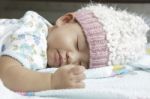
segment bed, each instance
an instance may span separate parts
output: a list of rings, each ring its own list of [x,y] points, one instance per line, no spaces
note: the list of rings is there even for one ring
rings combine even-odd
[[[82,89],[67,89],[53,90],[49,90],[38,92],[25,92],[27,93],[14,92],[10,90],[3,85],[2,81],[0,81],[0,95],[1,99],[101,99],[99,98],[104,99],[150,99],[150,85],[149,87],[150,79],[150,49],[147,49],[147,54],[142,57],[139,61],[134,62],[130,64],[122,66],[125,68],[118,69],[118,71],[114,72],[117,74],[113,75],[109,72],[110,68],[114,70],[115,69],[110,66],[104,67],[103,68],[89,69],[85,71],[86,77],[87,77],[85,81],[86,87]],[[42,70],[38,71],[40,72],[53,72],[58,68],[54,68],[48,69],[50,68]]]

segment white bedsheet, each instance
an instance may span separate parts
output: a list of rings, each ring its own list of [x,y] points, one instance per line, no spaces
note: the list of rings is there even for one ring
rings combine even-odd
[[[150,99],[150,56],[148,55],[146,55],[138,61],[133,63],[129,65],[131,71],[126,74],[120,75],[118,75],[114,77],[108,77],[104,78],[100,76],[98,78],[99,72],[98,68],[94,70],[86,70],[87,79],[85,80],[86,86],[84,89],[69,89],[53,90],[43,91],[34,93],[32,94],[36,96],[22,96],[17,93],[11,91],[4,86],[0,80],[0,99]]]
[[[50,90],[46,91],[38,92],[35,93],[36,96],[34,97],[29,96],[27,97],[19,95],[7,89],[2,84],[1,82],[0,87],[0,99],[47,99],[45,98],[52,99],[101,99],[138,99],[150,99],[150,73],[145,71],[141,71],[139,70],[131,73],[120,76],[112,77],[108,78],[96,79],[85,79],[86,87],[85,89],[74,89],[56,90]],[[41,98],[37,96],[42,96]]]

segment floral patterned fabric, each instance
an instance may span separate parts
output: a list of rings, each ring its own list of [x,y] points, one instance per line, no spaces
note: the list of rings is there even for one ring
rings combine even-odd
[[[25,14],[22,18],[18,19],[0,19],[0,55],[6,55],[12,57],[17,60],[25,67],[33,70],[42,69],[46,67],[47,63],[47,53],[46,55],[47,47],[47,43],[46,39],[48,34],[48,26],[51,26],[51,24],[45,19],[35,12],[33,11],[29,11],[25,13]]]

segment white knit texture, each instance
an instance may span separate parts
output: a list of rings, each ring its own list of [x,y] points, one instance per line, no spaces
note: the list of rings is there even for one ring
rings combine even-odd
[[[98,19],[101,24],[102,22],[103,28],[107,34],[106,34],[108,42],[107,45],[109,49],[109,58],[108,65],[119,64],[127,64],[131,62],[136,60],[145,54],[145,47],[147,42],[146,35],[147,31],[149,30],[149,26],[146,24],[142,18],[134,14],[132,14],[126,11],[117,10],[112,7],[108,7],[104,5],[98,4],[96,5],[90,5],[84,8],[80,9],[81,10],[85,9],[88,10],[92,11]]]

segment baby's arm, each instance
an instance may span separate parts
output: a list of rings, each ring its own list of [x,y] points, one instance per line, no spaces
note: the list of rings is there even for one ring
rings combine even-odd
[[[85,77],[83,73],[84,69],[83,67],[79,66],[63,66],[58,69],[54,74],[46,73],[42,73],[29,70],[23,67],[19,62],[12,58],[8,56],[1,56],[0,59],[0,77],[2,80],[5,86],[12,90],[17,91],[37,91],[53,89],[70,88],[79,88],[84,87],[84,83],[82,81]]]
[[[29,70],[23,67],[19,62],[12,58],[7,56],[1,56],[0,59],[0,77],[2,80],[4,84],[4,85],[13,90],[18,91],[36,91],[49,89],[51,88],[50,84],[51,86],[51,74],[47,73],[41,73]]]

